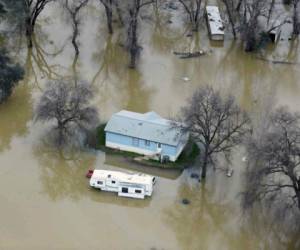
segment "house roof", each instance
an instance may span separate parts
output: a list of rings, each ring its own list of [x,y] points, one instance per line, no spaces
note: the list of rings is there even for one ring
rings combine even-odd
[[[222,20],[220,15],[219,8],[216,6],[206,6],[207,17],[209,22],[211,33],[213,35],[217,34],[224,35],[224,28]]]
[[[144,114],[123,110],[114,114],[108,122],[105,128],[105,131],[142,139],[170,145],[175,146],[179,144],[181,137],[180,132],[176,129],[171,129],[171,121],[161,117],[156,113],[152,111]]]

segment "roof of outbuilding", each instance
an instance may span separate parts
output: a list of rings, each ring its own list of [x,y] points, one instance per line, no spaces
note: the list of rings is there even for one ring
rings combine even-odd
[[[225,35],[224,34],[224,27],[223,22],[220,15],[219,8],[216,6],[206,6],[206,10],[210,27],[212,35],[217,34]]]
[[[161,143],[176,146],[179,144],[181,137],[180,132],[176,129],[171,128],[171,121],[161,117],[156,113],[152,111],[144,114],[123,110],[114,114],[108,122],[105,128],[105,131],[142,139]]]

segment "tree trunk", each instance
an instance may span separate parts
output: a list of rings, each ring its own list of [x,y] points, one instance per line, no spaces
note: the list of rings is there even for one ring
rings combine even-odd
[[[239,1],[236,7],[236,11],[240,11],[241,5],[243,0],[239,0]]]
[[[75,56],[78,56],[79,54],[79,50],[76,40],[77,40],[78,32],[78,23],[75,16],[73,18],[74,25],[74,29],[72,39],[72,43],[75,50]]]
[[[201,178],[204,179],[206,178],[207,167],[208,161],[208,150],[206,147],[204,154],[203,164],[202,167]]]
[[[119,0],[114,0],[113,2],[115,6],[118,16],[120,24],[123,26],[124,24],[122,13],[122,9],[121,11],[118,1]]]
[[[112,5],[111,1],[112,0],[108,1],[108,3],[104,5],[105,7],[106,16],[107,20],[107,25],[109,34],[113,34],[112,19]]]
[[[299,28],[298,13],[298,4],[299,0],[294,0],[294,4],[293,2],[294,7],[293,20],[293,34],[294,36],[298,36],[299,34]]]
[[[234,37],[235,40],[236,38],[236,34],[235,27],[232,14],[230,10],[229,3],[228,5],[228,0],[223,0],[223,1],[225,4],[229,20],[230,23],[232,28],[232,32]]]
[[[129,67],[131,68],[135,68],[136,66],[136,59],[138,52],[137,34],[137,30],[138,26],[137,21],[137,15],[136,11],[133,11],[132,15],[131,19],[132,18],[129,29],[130,43],[130,63]]]
[[[32,48],[33,47],[32,36],[34,31],[34,27],[31,22],[31,18],[29,16],[26,20],[26,32],[27,42],[28,48]]]

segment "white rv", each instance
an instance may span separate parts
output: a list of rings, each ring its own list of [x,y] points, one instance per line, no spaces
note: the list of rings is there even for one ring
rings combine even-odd
[[[223,41],[224,39],[224,29],[223,20],[222,20],[220,15],[219,8],[216,6],[206,6],[206,14],[208,30],[210,35],[211,40],[219,41]]]
[[[151,196],[153,191],[153,185],[155,184],[156,178],[152,176],[140,173],[125,173],[117,171],[101,170],[94,170],[91,176],[90,182],[90,186],[105,191],[117,192],[119,196],[143,199],[147,196]]]

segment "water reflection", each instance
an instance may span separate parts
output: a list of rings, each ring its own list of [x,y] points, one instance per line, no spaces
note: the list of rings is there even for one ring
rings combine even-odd
[[[165,210],[165,221],[172,227],[176,234],[177,240],[181,246],[182,249],[196,250],[203,249],[229,249],[258,249],[256,239],[250,234],[244,234],[244,232],[240,231],[240,219],[239,214],[236,209],[223,201],[216,198],[214,191],[208,185],[200,184],[191,184],[185,181],[184,181],[179,188],[177,198],[172,207]],[[191,204],[187,205],[183,205],[180,201],[184,198],[191,200]]]
[[[32,115],[31,100],[31,90],[24,82],[20,82],[18,87],[15,90],[13,94],[7,101],[0,105],[0,152],[4,150],[9,149],[12,138],[16,136],[25,136],[28,130],[28,126],[27,124],[30,120]]]
[[[49,146],[40,144],[34,148],[34,156],[38,159],[40,170],[41,181],[43,185],[43,191],[48,195],[51,200],[56,201],[66,198],[76,201],[84,197],[87,193],[86,191],[88,187],[87,181],[85,177],[85,174],[89,166],[93,165],[95,158],[87,154],[83,154],[75,150],[69,152],[49,147]]]

